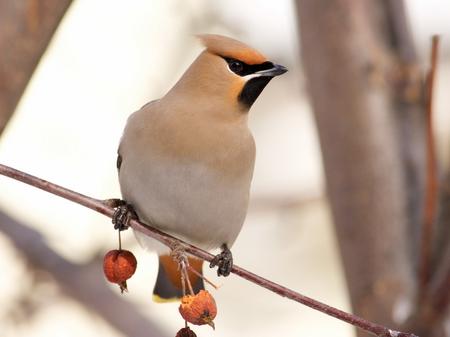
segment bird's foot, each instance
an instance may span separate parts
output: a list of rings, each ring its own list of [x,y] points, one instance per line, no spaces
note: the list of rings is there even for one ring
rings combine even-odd
[[[115,208],[115,211],[112,217],[112,222],[114,225],[114,229],[121,231],[125,230],[129,228],[129,223],[132,218],[138,220],[138,217],[132,205],[128,204],[126,201],[119,199],[109,199],[104,201],[108,206]]]
[[[231,252],[226,244],[223,244],[221,248],[222,252],[215,256],[210,263],[210,268],[212,268],[216,266],[218,266],[217,273],[218,276],[224,276],[224,277],[228,276],[231,272],[233,265],[233,257]]]

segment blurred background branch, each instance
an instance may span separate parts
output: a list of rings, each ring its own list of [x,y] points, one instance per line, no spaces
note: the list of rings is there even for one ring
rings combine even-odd
[[[48,246],[40,233],[11,218],[4,213],[0,211],[0,231],[8,237],[20,253],[29,263],[33,268],[40,269],[50,274],[53,280],[57,282],[59,288],[66,294],[86,307],[86,309],[106,320],[110,325],[127,336],[166,336],[155,322],[141,313],[133,304],[126,300],[108,287],[102,272],[103,268],[103,258],[98,256],[90,262],[84,265],[77,265],[66,260]]]
[[[45,51],[51,39],[61,20],[72,1],[68,0],[16,0],[12,1],[0,1],[0,20],[1,24],[0,35],[0,48],[2,52],[0,60],[0,135],[7,122],[12,115],[41,57]]]
[[[419,271],[419,301],[422,301],[429,283],[431,268],[433,237],[437,213],[437,205],[439,186],[437,166],[435,134],[433,122],[433,107],[434,89],[438,60],[439,36],[433,36],[432,41],[430,57],[430,68],[426,76],[426,95],[425,99],[426,127],[426,180],[424,198],[424,213],[421,232]]]

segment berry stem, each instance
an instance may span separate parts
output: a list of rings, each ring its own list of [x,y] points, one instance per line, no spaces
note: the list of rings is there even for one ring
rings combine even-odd
[[[187,270],[187,263],[184,261],[182,261],[180,262],[181,266],[181,275],[184,275],[184,277],[187,283],[189,291],[191,295],[195,295],[194,292],[192,285],[190,281],[189,276]]]
[[[219,288],[219,286],[218,286],[211,281],[206,277],[200,273],[188,264],[187,267],[189,270],[189,271],[193,273],[204,280],[206,282],[212,286],[215,290],[218,290]]]
[[[119,249],[120,252],[122,250],[121,235],[121,231],[119,228],[118,233]]]

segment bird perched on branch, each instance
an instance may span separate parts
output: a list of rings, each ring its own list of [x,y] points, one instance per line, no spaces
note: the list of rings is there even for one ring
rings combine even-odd
[[[117,165],[121,190],[124,201],[133,208],[140,220],[148,223],[178,238],[208,250],[221,247],[222,251],[212,262],[212,266],[218,265],[218,275],[228,276],[232,267],[232,255],[229,249],[238,236],[246,216],[255,158],[255,144],[247,123],[249,109],[272,78],[287,72],[286,68],[268,61],[262,54],[243,43],[227,37],[216,35],[200,35],[200,39],[206,48],[191,65],[170,91],[163,98],[148,103],[129,117],[119,146]],[[157,251],[159,255],[159,270],[154,292],[154,300],[161,301],[182,297],[181,278],[177,263],[170,256],[167,247],[136,231],[136,236],[142,247]],[[189,271],[189,278],[196,292],[203,288],[203,279]],[[189,265],[201,274],[203,261],[189,256]]]

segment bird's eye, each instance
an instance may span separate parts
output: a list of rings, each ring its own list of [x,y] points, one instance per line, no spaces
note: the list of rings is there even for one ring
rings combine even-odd
[[[229,65],[230,70],[237,74],[241,72],[243,70],[244,66],[242,62],[236,61],[234,60],[230,62]]]

